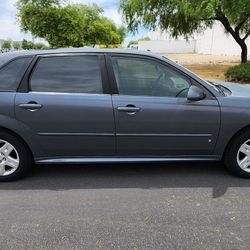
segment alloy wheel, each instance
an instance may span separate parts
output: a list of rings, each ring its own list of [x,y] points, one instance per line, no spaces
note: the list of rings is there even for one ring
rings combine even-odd
[[[237,162],[240,168],[245,171],[245,172],[250,173],[250,139],[249,139],[241,145],[238,151],[237,156]]]
[[[12,174],[18,169],[20,161],[19,159],[19,155],[17,151],[14,146],[10,143],[4,140],[0,139],[0,176],[7,176]]]

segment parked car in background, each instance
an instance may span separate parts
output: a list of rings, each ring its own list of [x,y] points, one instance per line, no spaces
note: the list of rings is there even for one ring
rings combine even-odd
[[[130,49],[138,50],[138,44],[133,44],[129,46],[129,50]]]
[[[84,49],[61,49],[45,51],[26,51],[6,53],[0,56],[0,181],[14,180],[23,176],[37,163],[41,164],[64,163],[118,162],[219,161],[223,161],[231,172],[242,177],[250,177],[250,88],[235,84],[226,84],[222,82],[207,82],[182,67],[163,57],[151,53],[128,50]]]

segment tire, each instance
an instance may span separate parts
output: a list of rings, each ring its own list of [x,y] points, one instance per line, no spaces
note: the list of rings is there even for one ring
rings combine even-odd
[[[246,178],[250,178],[250,130],[246,130],[242,132],[241,132],[231,141],[226,150],[223,159],[223,161],[228,170],[233,174],[239,177]]]
[[[32,155],[30,151],[24,142],[19,138],[13,134],[4,131],[0,131],[0,182],[13,181],[21,178],[28,174],[33,165],[33,159]]]

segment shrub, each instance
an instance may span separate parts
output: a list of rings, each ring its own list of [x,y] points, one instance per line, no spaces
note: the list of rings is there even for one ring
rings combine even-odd
[[[230,81],[245,82],[250,82],[250,62],[243,64],[232,67],[227,70],[225,74],[226,80]]]

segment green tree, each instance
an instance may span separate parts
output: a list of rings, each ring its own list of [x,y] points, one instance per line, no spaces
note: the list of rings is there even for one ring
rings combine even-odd
[[[36,49],[40,50],[44,49],[48,49],[48,45],[47,47],[44,43],[38,42],[40,43],[34,43],[34,44],[33,48]]]
[[[102,15],[103,11],[99,6],[95,5],[91,6],[85,5],[80,5],[79,7],[81,12],[83,27],[81,32],[83,41],[84,41],[84,45],[90,45],[95,46],[95,45],[100,43],[100,41],[102,34],[101,20],[100,16]]]
[[[89,37],[91,38],[90,43],[93,44],[103,44],[108,48],[110,44],[111,45],[117,45],[122,43],[123,42],[126,35],[126,30],[123,26],[119,27],[117,27],[113,21],[103,16],[99,18],[89,26],[88,31],[89,29]],[[97,42],[93,43],[92,39],[97,40]]]
[[[117,30],[118,34],[120,37],[119,44],[122,44],[124,41],[127,35],[127,28],[126,30],[125,26],[121,25],[123,26],[118,27]]]
[[[96,5],[91,6],[83,5],[79,5],[81,9],[81,13],[84,20],[83,37],[85,45],[92,45],[93,47],[97,44],[105,44],[107,48],[110,44],[115,45],[120,44],[124,41],[126,34],[126,30],[124,26],[119,26],[121,27],[116,26],[114,22],[110,19],[104,16],[103,15],[103,9],[102,9]]]
[[[2,48],[8,50],[10,50],[12,47],[12,41],[9,39],[5,40],[4,40],[2,44]]]
[[[28,41],[25,39],[23,39],[22,44],[21,48],[22,47],[25,51],[26,50],[34,49],[34,43],[32,41]]]
[[[84,25],[82,21],[81,11],[79,5],[74,5],[60,6],[59,1],[47,0],[20,0],[17,5],[19,10],[18,16],[21,27],[24,31],[30,31],[34,36],[43,38],[47,40],[52,47],[65,47],[72,46],[76,47],[83,46],[82,32]]]
[[[85,45],[93,45],[98,44],[104,40],[106,40],[107,32],[110,32],[110,36],[113,37],[111,33],[111,29],[107,31],[106,26],[107,26],[106,21],[102,15],[103,11],[100,7],[95,4],[91,5],[79,4],[71,4],[65,5],[65,1],[55,0],[19,0],[17,4],[18,10],[19,10],[18,17],[22,30],[31,32],[34,36],[43,38],[48,41],[51,47],[81,47]],[[123,41],[121,28],[117,28],[114,24],[119,37],[119,41]],[[113,26],[113,22],[109,20],[109,26]],[[102,21],[106,23],[102,28]]]
[[[14,49],[17,50],[21,49],[21,45],[20,42],[15,42],[14,40],[13,44],[12,44]]]
[[[241,48],[241,62],[246,64],[247,60],[248,49],[246,44],[246,40],[250,34],[250,7],[249,0],[170,0],[159,0],[155,1],[149,0],[121,0],[120,7],[128,24],[129,30],[136,31],[140,25],[142,25],[149,29],[153,29],[158,26],[163,30],[167,30],[176,38],[181,35],[183,35],[187,38],[195,32],[200,32],[207,28],[212,26],[216,21],[220,22],[224,27],[226,32],[230,34],[239,45]]]

